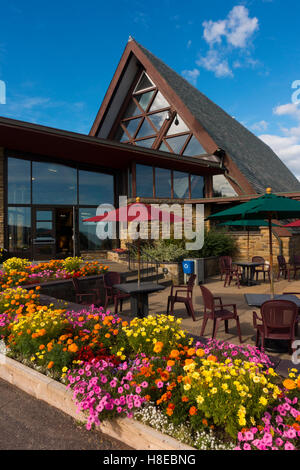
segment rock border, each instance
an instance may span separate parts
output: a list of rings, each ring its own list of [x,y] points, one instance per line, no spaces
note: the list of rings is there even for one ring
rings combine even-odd
[[[72,391],[61,383],[4,355],[0,352],[0,377],[4,380],[36,398],[43,401],[67,414],[82,423],[86,421],[84,414],[78,411],[72,397]],[[120,418],[113,421],[105,421],[97,428],[103,433],[126,444],[136,450],[191,450],[196,451],[196,449],[180,442],[173,438],[163,434],[144,424],[132,419],[126,418]]]

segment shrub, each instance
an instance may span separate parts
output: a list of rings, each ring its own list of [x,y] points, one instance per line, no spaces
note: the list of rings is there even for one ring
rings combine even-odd
[[[67,257],[63,262],[63,268],[69,273],[77,271],[79,272],[82,261],[83,260],[79,257]]]
[[[3,270],[7,273],[9,274],[10,272],[15,270],[18,271],[24,271],[30,264],[29,260],[15,257],[11,257],[13,258],[10,258],[3,263]]]

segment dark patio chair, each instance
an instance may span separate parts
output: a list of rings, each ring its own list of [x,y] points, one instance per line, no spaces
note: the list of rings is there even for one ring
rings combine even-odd
[[[263,278],[265,282],[267,273],[269,281],[270,281],[270,266],[268,262],[266,262],[264,258],[259,256],[256,256],[252,257],[252,262],[260,262],[264,264],[262,266],[258,266],[254,268],[254,276],[256,273],[256,281],[258,281],[259,274],[263,274]]]
[[[296,304],[287,300],[270,300],[263,303],[261,307],[261,319],[254,310],[253,315],[253,325],[257,332],[256,335],[256,346],[258,347],[261,341],[261,348],[264,348],[265,339],[282,340],[286,340],[290,342],[290,349],[292,349],[292,344],[295,339],[295,332],[298,313],[298,308]],[[262,321],[259,325],[258,321]]]
[[[184,303],[187,311],[188,315],[192,317],[194,321],[196,321],[193,304],[192,299],[194,284],[195,284],[196,274],[191,274],[186,285],[172,285],[170,295],[168,296],[167,309],[167,315],[170,311],[173,315],[174,307],[174,303]]]
[[[229,287],[231,283],[231,282],[234,278],[236,279],[236,283],[239,289],[240,287],[241,273],[238,266],[235,266],[230,256],[222,256],[224,257],[220,257],[220,264],[222,267],[222,273],[226,275],[225,276],[224,287],[226,287],[227,283]]]
[[[213,327],[212,338],[215,339],[218,329],[219,325],[223,320],[225,323],[225,332],[229,334],[228,325],[228,320],[235,320],[236,322],[240,343],[242,343],[241,329],[240,326],[239,317],[237,313],[237,309],[236,304],[223,304],[221,297],[214,297],[210,290],[200,284],[200,288],[202,293],[204,308],[204,313],[203,322],[200,334],[203,337],[207,322],[209,319],[213,321]],[[218,302],[217,306],[215,301]]]
[[[83,290],[80,282],[77,278],[73,277],[72,280],[73,286],[75,290],[76,302],[76,303],[86,305],[93,305],[100,306],[101,300],[100,289],[99,287],[91,289],[90,288],[88,292],[85,290]]]
[[[116,284],[121,284],[121,275],[117,272],[112,271],[104,274],[104,280],[105,298],[104,307],[106,311],[109,301],[112,301],[114,304],[114,311],[116,315],[118,312],[118,307],[120,302],[120,311],[122,313],[123,301],[130,298],[130,294],[124,293],[112,287]]]
[[[300,265],[294,265],[290,263],[290,264],[287,263],[284,256],[280,255],[281,256],[277,256],[278,264],[278,275],[277,279],[279,280],[280,279],[280,275],[283,275],[286,280],[287,277],[289,282],[290,281],[291,273],[294,273],[294,279],[296,278],[296,274],[297,270],[300,270]]]

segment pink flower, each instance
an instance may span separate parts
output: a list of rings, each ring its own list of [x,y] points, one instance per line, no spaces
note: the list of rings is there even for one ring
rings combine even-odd
[[[295,450],[295,448],[293,444],[289,442],[286,442],[284,447],[286,451],[287,450]]]
[[[157,384],[157,388],[163,388],[164,385],[162,381],[158,381]]]

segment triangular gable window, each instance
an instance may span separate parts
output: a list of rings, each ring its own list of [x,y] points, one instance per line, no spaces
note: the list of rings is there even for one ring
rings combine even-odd
[[[124,102],[123,114],[116,123],[116,129],[114,139],[120,142],[124,142],[141,146],[145,146],[184,156],[193,156],[206,154],[206,152],[184,121],[172,107],[145,72],[143,70],[134,90],[126,99],[127,105]]]
[[[140,78],[134,91],[134,93],[140,92],[146,90],[155,86],[151,81],[145,72],[143,72]]]

